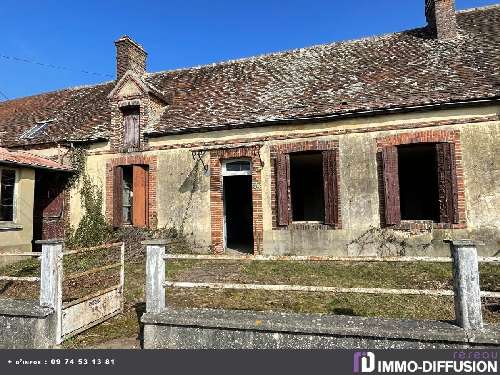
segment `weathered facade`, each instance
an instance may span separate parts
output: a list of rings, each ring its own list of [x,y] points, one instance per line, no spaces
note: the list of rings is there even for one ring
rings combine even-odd
[[[31,251],[34,241],[42,238],[42,231],[48,232],[53,231],[49,235],[54,236],[54,227],[60,227],[61,222],[64,218],[63,191],[64,183],[56,185],[56,189],[48,190],[53,186],[46,181],[62,182],[71,169],[52,160],[19,151],[13,152],[0,147],[0,251],[21,252]]]
[[[199,251],[223,252],[228,249],[263,254],[400,255],[448,255],[449,251],[442,239],[471,238],[485,242],[479,253],[490,255],[497,253],[500,236],[500,76],[500,6],[495,6],[455,12],[452,0],[427,0],[425,9],[429,25],[423,28],[368,39],[317,46],[303,49],[188,69],[147,74],[145,50],[126,36],[117,41],[117,80],[94,86],[61,91],[0,103],[0,125],[3,145],[53,157],[80,145],[87,149],[86,172],[103,189],[104,213],[112,226],[173,227],[184,233]],[[74,227],[82,216],[79,187],[75,186],[69,195],[69,221]],[[39,121],[47,126],[29,138],[21,136]]]

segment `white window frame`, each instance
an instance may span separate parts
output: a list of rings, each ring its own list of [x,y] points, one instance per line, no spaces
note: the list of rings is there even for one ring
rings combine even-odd
[[[238,158],[240,159],[232,159],[224,160],[222,164],[222,176],[229,176],[248,175],[252,175],[252,164],[251,160],[243,158]],[[249,164],[249,170],[245,171],[228,171],[227,168],[227,164],[233,163],[236,162],[244,162]]]
[[[12,168],[0,167],[0,201],[1,199],[1,178],[2,172],[3,170],[7,170],[14,171],[15,175],[14,189],[13,196],[13,214],[12,221],[4,221],[0,220],[0,223],[16,223],[17,221],[17,198],[18,192],[19,174],[17,169]]]

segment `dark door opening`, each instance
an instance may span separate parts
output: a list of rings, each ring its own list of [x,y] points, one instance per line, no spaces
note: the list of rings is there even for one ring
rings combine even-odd
[[[439,222],[439,198],[436,144],[418,144],[414,145],[398,146],[398,161],[400,193],[401,220],[431,220],[435,222]]]
[[[247,253],[253,253],[253,223],[252,182],[250,175],[239,175],[235,176],[223,176],[224,203],[225,223],[226,248],[236,250]]]

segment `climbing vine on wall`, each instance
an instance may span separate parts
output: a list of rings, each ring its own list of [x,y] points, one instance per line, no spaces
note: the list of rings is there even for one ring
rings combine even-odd
[[[102,212],[103,202],[102,190],[95,184],[91,180],[86,174],[83,174],[81,187],[80,191],[82,208],[84,213],[78,225],[75,230],[70,230],[67,242],[69,246],[74,246],[85,247],[98,245],[106,242],[112,233],[112,229],[106,221],[105,217]]]
[[[71,247],[85,247],[98,245],[104,243],[109,239],[112,232],[112,228],[106,221],[103,211],[103,198],[102,189],[92,181],[85,171],[87,154],[86,150],[82,148],[74,148],[70,156],[73,168],[75,172],[69,183],[71,188],[80,185],[80,198],[82,207],[83,215],[77,227],[68,229],[67,245]]]
[[[69,181],[69,187],[73,187],[77,184],[81,177],[85,172],[87,153],[87,149],[80,147],[76,147],[71,150],[69,156],[70,162],[74,172]]]

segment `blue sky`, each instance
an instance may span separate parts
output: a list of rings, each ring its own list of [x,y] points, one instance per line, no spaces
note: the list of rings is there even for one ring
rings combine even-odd
[[[14,98],[69,87],[106,81],[114,78],[115,66],[115,53],[113,41],[126,33],[143,45],[149,54],[148,71],[157,71],[198,65],[330,42],[399,31],[425,25],[424,0],[368,0],[346,1],[318,0],[225,0],[165,0],[111,0],[61,1],[51,0],[37,1],[1,0],[0,15],[2,22],[2,42],[0,46],[0,92],[10,98]],[[495,4],[499,1],[475,0],[456,0],[457,8],[462,9]],[[55,69],[5,58],[7,56],[68,68]],[[82,70],[100,74],[84,74]]]

